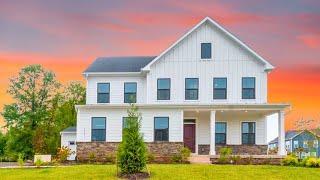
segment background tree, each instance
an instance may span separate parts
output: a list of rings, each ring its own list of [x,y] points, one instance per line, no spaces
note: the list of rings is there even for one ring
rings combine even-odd
[[[40,65],[31,65],[24,68],[22,68],[17,77],[10,79],[8,93],[12,96],[15,101],[15,103],[9,105],[5,105],[2,114],[6,122],[6,126],[8,129],[8,133],[7,150],[16,155],[19,153],[23,153],[27,157],[32,156],[34,152],[41,151],[42,147],[36,148],[43,137],[43,131],[40,127],[50,118],[49,110],[56,93],[61,85],[56,81],[54,72],[44,70]]]
[[[122,174],[132,174],[140,172],[146,167],[147,155],[147,151],[145,143],[144,143],[142,134],[140,133],[141,121],[141,115],[138,110],[138,109],[134,104],[130,104],[130,108],[128,110],[128,117],[125,122],[125,127],[123,131],[123,137],[121,142],[118,148],[118,164],[120,168]]]

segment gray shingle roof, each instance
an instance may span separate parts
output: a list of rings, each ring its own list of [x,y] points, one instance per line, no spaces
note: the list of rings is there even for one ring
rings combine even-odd
[[[156,56],[131,56],[127,57],[100,57],[95,60],[84,72],[84,73],[95,72],[141,72],[139,71],[156,57]]]
[[[301,132],[302,131],[291,130],[293,131],[287,131],[285,134],[285,140],[287,140],[291,139],[295,136]],[[275,138],[275,139],[269,142],[269,144],[273,144],[278,142],[278,138]]]
[[[76,126],[72,126],[70,127],[69,127],[61,131],[62,133],[71,132],[76,132]]]

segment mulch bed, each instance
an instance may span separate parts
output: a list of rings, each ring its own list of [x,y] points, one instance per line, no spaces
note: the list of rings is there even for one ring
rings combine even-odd
[[[123,174],[118,176],[123,179],[134,180],[139,180],[146,179],[150,178],[150,174],[146,172],[139,172],[141,173],[129,174]]]

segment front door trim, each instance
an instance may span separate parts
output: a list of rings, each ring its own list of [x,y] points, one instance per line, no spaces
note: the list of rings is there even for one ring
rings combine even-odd
[[[198,117],[186,116],[187,117],[183,117],[183,127],[185,123],[184,122],[185,119],[194,119],[195,121],[195,132],[196,130],[195,135],[195,147],[196,145],[195,149],[195,153],[191,153],[194,154],[196,154],[197,156],[198,152]],[[187,122],[186,124],[188,124]],[[184,127],[183,128],[184,130]]]

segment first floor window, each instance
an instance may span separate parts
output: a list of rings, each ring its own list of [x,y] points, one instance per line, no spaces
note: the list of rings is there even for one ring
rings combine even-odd
[[[255,77],[243,77],[242,80],[242,99],[255,99]]]
[[[242,122],[242,144],[253,145],[255,144],[255,122]]]
[[[185,81],[185,100],[198,100],[199,83],[199,79],[197,78],[186,78]]]
[[[171,83],[169,78],[161,78],[157,80],[157,100],[170,100],[170,89]]]
[[[295,150],[297,148],[299,148],[299,142],[298,141],[294,141],[294,146]]]
[[[131,83],[124,83],[124,103],[136,103],[137,89],[137,83],[133,82],[129,82]]]
[[[226,128],[227,124],[224,122],[216,122],[215,125],[215,143],[218,144],[222,144],[222,145],[226,144]]]
[[[110,101],[110,83],[98,83],[97,86],[97,103],[109,103]]]
[[[304,141],[303,143],[303,147],[306,148],[308,148],[308,141]]]
[[[105,141],[106,139],[106,118],[104,117],[93,117],[92,120],[92,128],[91,132],[92,130],[91,139],[93,141]]]
[[[213,81],[213,87],[214,85],[213,94],[213,99],[227,99],[227,78],[214,78]]]
[[[167,117],[155,117],[154,120],[154,141],[168,141],[169,139],[169,118]]]
[[[69,141],[69,145],[75,145],[75,141]]]

